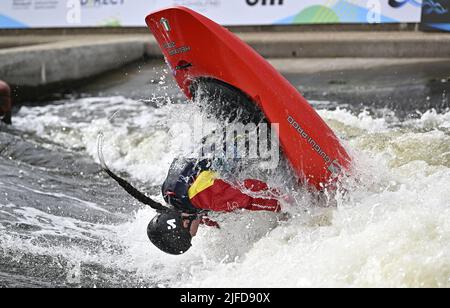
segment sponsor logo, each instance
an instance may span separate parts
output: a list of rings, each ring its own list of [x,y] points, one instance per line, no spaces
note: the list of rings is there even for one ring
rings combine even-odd
[[[399,8],[409,3],[415,6],[419,7],[423,6],[422,5],[421,1],[415,0],[389,0],[389,5],[394,8]]]
[[[125,0],[80,0],[80,2],[81,6],[86,7],[93,7],[112,6],[123,5],[125,4]]]
[[[190,51],[191,49],[191,47],[189,46],[183,46],[178,48],[177,48],[169,51],[169,55],[172,56],[179,54],[186,53]]]
[[[222,0],[172,0],[174,6],[185,6],[195,10],[196,11],[202,11],[206,10],[210,8],[217,8],[221,6],[222,2]],[[229,1],[231,0],[227,0],[225,1]]]
[[[280,5],[280,6],[284,4],[284,0],[246,0],[247,5],[252,6],[258,6],[256,5],[265,6],[269,5],[271,6]]]
[[[342,168],[337,160],[332,161],[330,157],[312,137],[310,136],[292,116],[289,116],[287,120],[288,120],[289,124],[297,131],[302,138],[306,140],[308,144],[310,144],[313,149],[322,157],[325,162],[325,163],[330,164],[328,168],[329,171],[333,174],[337,174],[341,173],[342,169]]]
[[[168,228],[167,226],[168,230],[172,230],[176,229],[176,220],[174,219],[170,219],[172,220],[168,220],[167,222]]]
[[[447,8],[443,7],[442,4],[437,1],[429,0],[425,0],[425,1],[423,4],[423,13],[426,15],[432,14],[443,15],[449,12]]]
[[[327,154],[326,152],[322,150],[321,146],[301,127],[299,123],[295,121],[295,119],[291,116],[289,116],[288,119],[289,124],[301,135],[301,137],[305,139],[319,155],[323,158],[326,163],[331,163],[331,159]]]
[[[376,24],[381,23],[381,13],[382,9],[380,0],[368,0],[367,4],[366,6],[368,10],[367,15],[367,22],[370,24]]]
[[[170,32],[171,31],[171,27],[169,22],[168,19],[164,18],[161,18],[160,23],[163,27],[166,32]]]
[[[167,42],[169,43],[165,43],[161,46],[165,49],[171,49],[176,47],[176,43],[174,42]]]
[[[81,22],[81,5],[79,0],[68,0],[66,4],[67,11],[66,18],[67,23],[73,25],[80,24]]]

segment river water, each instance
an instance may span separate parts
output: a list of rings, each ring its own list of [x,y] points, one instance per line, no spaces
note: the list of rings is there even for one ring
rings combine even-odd
[[[112,169],[126,176],[141,189],[160,200],[159,189],[173,158],[183,154],[192,137],[176,123],[192,121],[192,115],[201,113],[197,105],[184,100],[160,64],[152,64],[145,70],[154,72],[154,79],[144,78],[140,67],[132,89],[109,77],[100,81],[95,91],[87,87],[78,95],[44,103],[23,105],[15,116],[13,127],[0,126],[0,287],[50,286],[91,287],[301,287],[450,287],[450,112],[445,90],[437,94],[442,99],[435,109],[416,100],[413,108],[403,107],[399,113],[390,104],[365,105],[363,97],[356,106],[343,97],[311,101],[353,155],[355,163],[354,176],[343,183],[344,194],[330,195],[327,201],[319,202],[302,188],[295,185],[288,168],[284,167],[269,174],[261,173],[257,176],[291,194],[293,200],[284,208],[293,217],[281,222],[275,214],[242,212],[212,216],[222,225],[221,230],[202,227],[189,253],[177,257],[165,255],[149,244],[145,228],[155,212],[133,200],[101,172],[97,158],[97,136],[102,131],[105,135],[105,158]],[[448,81],[441,79],[443,88],[448,89]]]

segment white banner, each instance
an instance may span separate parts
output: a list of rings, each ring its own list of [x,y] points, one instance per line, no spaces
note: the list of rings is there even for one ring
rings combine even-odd
[[[420,22],[422,0],[0,0],[0,28],[41,28],[64,27],[102,27],[109,26],[138,27],[145,26],[144,20],[146,15],[155,10],[175,5],[187,6],[223,25],[274,25],[297,24],[340,23],[396,23],[403,22],[416,23]]]

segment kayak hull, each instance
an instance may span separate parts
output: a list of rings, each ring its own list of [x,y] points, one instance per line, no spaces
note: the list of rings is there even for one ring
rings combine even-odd
[[[193,98],[196,81],[207,78],[219,81],[238,89],[244,94],[262,111],[269,122],[279,124],[280,143],[286,156],[300,180],[308,183],[321,190],[331,183],[340,175],[349,171],[351,164],[351,158],[334,133],[300,93],[274,68],[262,57],[249,46],[222,26],[191,10],[183,7],[173,7],[150,14],[146,19],[146,23],[158,42],[177,83],[188,98]]]

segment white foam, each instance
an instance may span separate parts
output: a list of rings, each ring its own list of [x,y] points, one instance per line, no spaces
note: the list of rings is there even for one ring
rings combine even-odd
[[[388,125],[384,118],[375,118],[370,115],[368,111],[364,111],[357,115],[352,114],[352,113],[344,109],[338,108],[332,111],[328,110],[320,110],[319,113],[325,120],[330,121],[337,121],[340,123],[353,128],[358,128],[370,133],[380,132],[384,132],[388,129]]]
[[[439,113],[434,109],[427,111],[421,115],[420,119],[418,120],[413,121],[415,125],[419,126],[419,127],[427,129],[444,128],[450,128],[450,112],[443,113]]]
[[[450,200],[449,113],[425,112],[420,119],[396,123],[393,127],[383,118],[377,118],[365,112],[355,115],[343,108],[332,111],[323,110],[319,112],[339,135],[346,137],[345,143],[355,158],[355,176],[344,183],[347,193],[333,196],[327,207],[317,207],[317,202],[303,192],[297,192],[296,205],[289,209],[294,217],[286,222],[278,222],[275,214],[242,212],[215,216],[223,228],[219,230],[202,227],[192,249],[187,254],[177,257],[165,255],[150,245],[146,236],[146,227],[155,211],[142,208],[128,224],[107,227],[126,249],[123,253],[108,259],[112,267],[132,269],[147,277],[150,283],[157,281],[163,286],[220,287],[298,287],[302,286],[375,287],[450,287]],[[77,100],[69,110],[88,114],[88,121],[72,123],[67,112],[68,105],[22,109],[17,127],[70,146],[83,148],[96,159],[96,137],[101,130],[105,133],[105,158],[114,169],[128,172],[134,177],[155,185],[160,184],[172,159],[184,151],[176,146],[190,137],[174,126],[175,120],[188,120],[196,108],[188,105],[168,105],[156,110],[141,103],[122,98]],[[282,178],[283,170],[269,181],[287,191],[297,189]],[[119,109],[123,112],[112,122],[105,119]],[[68,130],[61,130],[61,125],[67,126]]]

